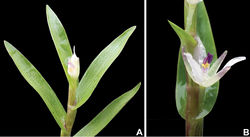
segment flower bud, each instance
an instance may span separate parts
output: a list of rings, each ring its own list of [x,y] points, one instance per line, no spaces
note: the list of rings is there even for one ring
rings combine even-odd
[[[73,54],[68,60],[68,73],[72,78],[77,79],[79,75],[80,72],[79,59],[76,55],[75,50],[75,46],[73,49],[74,54],[73,52]]]

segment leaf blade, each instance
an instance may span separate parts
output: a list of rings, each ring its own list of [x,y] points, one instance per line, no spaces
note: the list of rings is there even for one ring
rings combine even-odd
[[[127,92],[122,95],[114,100],[107,106],[92,120],[78,132],[75,136],[94,136],[98,134],[116,115],[126,104],[137,92],[139,90],[141,83],[138,83],[134,88]]]
[[[193,37],[184,30],[172,22],[170,21],[168,21],[170,25],[174,30],[178,36],[181,42],[182,46],[186,46],[189,45],[193,46],[193,48],[195,47],[197,43]],[[187,49],[189,49],[188,47]]]
[[[5,48],[6,48],[8,52],[18,69],[27,82],[36,90],[43,100],[49,109],[54,118],[60,127],[65,130],[64,125],[63,127],[63,122],[66,115],[66,113],[62,105],[56,95],[52,89],[46,81],[34,66],[30,63],[26,57],[21,54],[17,49],[8,42],[6,41],[4,41]]]
[[[72,86],[72,80],[67,71],[67,64],[68,58],[72,56],[72,51],[67,35],[65,30],[61,22],[57,16],[51,8],[47,5],[46,6],[46,10],[47,20],[50,32],[52,38],[56,49],[61,63],[63,67],[64,71],[70,85],[71,84]]]
[[[77,103],[74,109],[76,109],[78,108],[86,102],[93,92],[97,85],[100,80],[104,74],[113,62],[119,55],[124,47],[128,39],[134,31],[136,27],[134,26],[125,31],[118,37],[109,44],[106,48],[102,50],[96,58],[95,58],[86,71],[80,82],[76,91]]]

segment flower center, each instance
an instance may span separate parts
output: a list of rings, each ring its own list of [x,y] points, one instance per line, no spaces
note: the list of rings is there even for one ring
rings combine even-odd
[[[206,72],[209,68],[213,58],[213,55],[209,53],[208,53],[207,57],[205,57],[203,61],[202,66],[203,71],[205,71]]]
[[[209,63],[205,63],[207,64],[202,64],[203,69],[208,69],[210,65]]]

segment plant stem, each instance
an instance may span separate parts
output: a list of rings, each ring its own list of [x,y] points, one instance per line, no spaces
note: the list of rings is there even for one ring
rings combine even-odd
[[[76,89],[78,84],[77,80],[75,83],[74,81],[74,86],[69,86],[68,100],[67,111],[66,119],[65,124],[66,132],[62,130],[61,131],[61,136],[69,136],[71,135],[71,131],[74,123],[77,111],[78,110],[74,110],[72,109],[76,104]]]
[[[186,86],[187,94],[186,113],[186,136],[202,136],[203,134],[203,118],[199,119],[197,119],[198,114],[199,115],[203,101],[204,96],[205,88],[201,87],[197,84],[187,75],[187,88]],[[196,36],[197,15],[197,4],[190,4],[185,0],[184,3],[184,15],[185,31],[187,32],[194,37]]]
[[[189,78],[188,80],[187,93],[187,98],[186,115],[186,136],[202,136],[203,134],[203,118],[199,119],[197,119],[197,117],[201,111],[201,109],[203,101],[205,89],[204,87],[201,87],[195,83]]]
[[[185,28],[186,32],[187,32],[194,37],[195,35],[196,37],[196,33],[197,17],[197,9],[196,11],[197,4],[190,4],[185,0],[184,5],[184,20]]]
[[[203,117],[202,119],[196,120],[186,120],[186,136],[203,136]]]

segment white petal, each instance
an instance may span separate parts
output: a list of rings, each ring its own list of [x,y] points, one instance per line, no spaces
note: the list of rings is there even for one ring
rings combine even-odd
[[[201,65],[202,64],[205,57],[207,56],[205,48],[202,42],[199,37],[200,36],[196,36],[195,38],[197,42],[197,46],[195,47],[193,56],[196,61]]]
[[[221,65],[223,61],[227,54],[227,51],[224,51],[224,52],[213,64],[209,70],[208,73],[209,76],[213,76],[215,73],[216,75],[216,73]]]
[[[227,63],[223,68],[223,69],[227,67],[230,67],[237,63],[246,59],[246,57],[242,56],[240,57],[236,57],[227,62]]]
[[[230,70],[231,66],[237,63],[246,59],[246,57],[236,57],[232,59],[223,67],[223,69],[219,71],[216,75],[214,75],[209,79],[203,83],[201,84],[205,87],[208,87],[212,85],[221,79],[226,73],[227,72]]]
[[[200,83],[205,79],[202,78],[204,78],[202,73],[203,73],[199,64],[195,61],[190,53],[188,53],[184,52],[184,47],[182,51],[183,59],[184,63],[187,71],[189,75],[193,80],[194,81],[199,84]]]
[[[210,87],[211,86],[222,78],[226,73],[226,71],[227,73],[229,69],[230,71],[230,67],[224,67],[223,69],[219,71],[216,75],[214,75],[205,81],[204,82],[203,84],[202,82],[202,86],[206,87]]]

